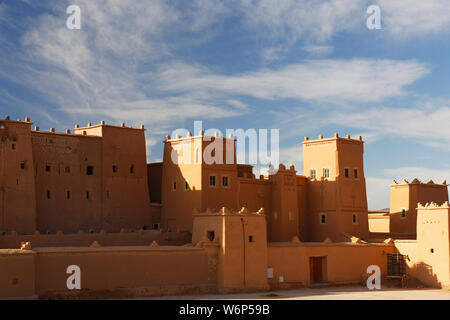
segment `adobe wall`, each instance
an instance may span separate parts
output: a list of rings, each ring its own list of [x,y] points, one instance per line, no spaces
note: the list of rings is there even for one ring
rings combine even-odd
[[[0,249],[16,248],[20,248],[20,242],[31,242],[32,248],[43,247],[57,247],[90,246],[92,242],[97,241],[103,246],[119,246],[142,245],[148,245],[154,241],[162,245],[184,245],[191,242],[191,234],[187,232],[162,232],[158,230],[150,230],[142,231],[137,230],[133,233],[126,232],[120,233],[97,233],[57,234],[49,234],[25,235],[9,234],[4,236],[0,235]]]
[[[445,181],[441,184],[434,184],[431,180],[427,183],[423,183],[415,178],[411,183],[405,180],[400,183],[393,181],[390,191],[390,232],[397,233],[415,233],[417,224],[417,204],[420,203],[424,204],[434,202],[440,205],[449,200],[448,199],[448,194],[447,185]],[[406,217],[401,217],[402,209],[406,210]]]
[[[102,198],[101,170],[102,162],[101,152],[102,142],[101,138],[78,135],[70,135],[36,131],[32,131],[31,139],[33,148],[34,170],[36,182],[37,228],[40,232],[63,230],[67,232],[75,232],[84,228],[102,228],[101,216],[103,199]],[[93,175],[86,175],[87,166],[92,166],[94,170]],[[89,198],[86,196],[89,191]]]
[[[268,267],[273,269],[273,278],[269,279],[269,283],[272,288],[286,287],[307,286],[311,285],[310,268],[310,257],[326,257],[326,283],[335,284],[360,283],[366,274],[368,265],[378,265],[381,269],[382,275],[386,274],[387,270],[387,262],[386,253],[393,253],[395,249],[394,245],[386,244],[366,244],[344,243],[269,243],[268,248]],[[283,277],[284,282],[280,282],[280,276]]]
[[[216,270],[210,267],[211,252],[202,248],[190,247],[158,247],[143,246],[141,247],[112,247],[90,248],[77,247],[65,248],[40,248],[22,253],[0,250],[0,263],[2,270],[0,277],[0,298],[19,296],[33,296],[37,295],[49,298],[58,296],[67,297],[74,294],[91,298],[103,297],[107,294],[121,293],[127,296],[146,296],[170,294],[216,292]],[[78,265],[81,270],[81,292],[72,292],[67,289],[66,282],[69,276],[66,271],[69,265]]]
[[[5,120],[0,120],[0,226],[0,230],[16,230],[20,232],[31,232],[36,229],[36,207],[35,180],[32,148],[30,134],[30,129],[31,123],[28,117],[25,122],[19,121],[10,121],[8,115]]]
[[[372,212],[374,213],[369,212],[368,216],[369,232],[380,233],[389,233],[389,227],[390,221],[389,216],[389,212]]]
[[[0,298],[16,298],[35,297],[35,253],[31,251],[24,251],[16,249],[10,249],[6,250],[0,250]]]

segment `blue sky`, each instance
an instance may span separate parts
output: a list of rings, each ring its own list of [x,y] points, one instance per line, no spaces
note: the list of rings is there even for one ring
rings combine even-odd
[[[324,1],[302,0],[161,0],[143,1],[121,0],[0,0],[0,112],[15,119],[29,117],[43,129],[53,127],[58,131],[88,122],[97,123],[103,120],[113,124],[146,125],[149,161],[161,160],[163,137],[178,128],[193,129],[194,120],[202,120],[204,128],[234,129],[241,128],[280,128],[281,163],[293,163],[302,174],[301,142],[303,137],[332,136],[335,131],[341,134],[362,135],[365,141],[365,169],[370,209],[389,208],[389,186],[392,179],[450,180],[450,40],[450,10],[445,0],[328,0]],[[381,7],[382,30],[366,29],[366,9],[372,3]],[[81,7],[82,30],[66,29],[66,7],[73,4]]]

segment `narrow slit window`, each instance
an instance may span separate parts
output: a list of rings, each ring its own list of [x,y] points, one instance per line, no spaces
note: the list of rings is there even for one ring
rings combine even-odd
[[[212,175],[211,177],[210,175],[210,186],[216,186],[216,176]]]
[[[113,173],[117,173],[118,171],[118,167],[115,165],[112,166],[112,171]]]
[[[222,186],[224,187],[228,187],[229,185],[229,180],[228,176],[223,176],[222,179]]]
[[[357,179],[358,179],[358,169],[354,169],[354,178]]]
[[[130,168],[130,174],[134,174],[135,172],[135,170],[134,165],[131,165]]]
[[[345,178],[349,178],[349,169],[347,168],[344,169],[345,177]]]
[[[51,191],[49,190],[47,190],[47,199],[50,199],[51,197]]]
[[[71,197],[70,192],[71,191],[67,191],[66,194],[67,200],[70,200],[70,195]]]
[[[86,199],[89,200],[90,200],[90,193],[88,190],[86,193]]]

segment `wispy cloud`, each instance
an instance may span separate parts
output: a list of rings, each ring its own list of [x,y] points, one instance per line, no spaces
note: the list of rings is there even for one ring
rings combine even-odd
[[[429,72],[428,67],[416,61],[407,61],[355,59],[351,60],[313,60],[303,63],[288,65],[278,69],[267,69],[235,75],[227,76],[216,74],[202,67],[191,66],[181,63],[165,64],[159,71],[157,78],[159,82],[154,84],[162,91],[188,92],[197,91],[220,92],[231,94],[243,94],[262,99],[284,99],[288,98],[311,101],[339,101],[372,102],[404,94],[406,86],[421,78]]]
[[[450,103],[440,102],[444,104],[435,105],[433,102],[428,103],[423,103],[407,108],[379,107],[365,111],[361,110],[346,114],[333,113],[328,119],[329,124],[345,126],[362,130],[372,137],[378,139],[394,135],[398,137],[409,138],[429,146],[450,150],[450,129],[448,125],[450,121]]]
[[[435,35],[441,33],[449,33],[450,29],[450,18],[448,4],[447,0],[429,0],[425,1],[417,0],[405,0],[401,1],[383,0],[378,0],[382,13],[383,28],[393,37],[398,38],[421,37],[429,35]]]

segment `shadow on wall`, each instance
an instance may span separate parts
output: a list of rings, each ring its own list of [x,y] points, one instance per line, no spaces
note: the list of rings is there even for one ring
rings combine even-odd
[[[127,246],[148,245],[154,241],[161,245],[181,246],[191,242],[192,235],[188,232],[166,232],[163,230],[153,230],[125,231],[124,229],[119,233],[107,233],[102,230],[100,233],[86,233],[82,231],[76,234],[63,234],[61,231],[56,234],[42,235],[37,232],[33,235],[19,235],[14,232],[8,235],[0,235],[0,249],[4,249],[21,248],[21,242],[31,242],[32,248],[41,247],[67,247],[90,246],[95,240],[102,246]]]
[[[407,274],[418,279],[425,285],[435,288],[442,288],[442,284],[441,283],[438,279],[436,274],[433,273],[433,269],[432,266],[422,262],[418,262],[420,263],[413,264],[412,266],[407,266]]]

